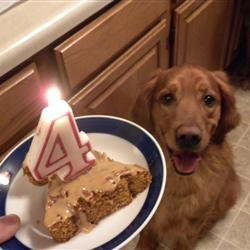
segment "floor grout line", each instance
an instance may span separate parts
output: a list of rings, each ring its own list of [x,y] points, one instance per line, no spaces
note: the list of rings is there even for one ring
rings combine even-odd
[[[225,240],[221,239],[218,245],[215,250],[218,250],[219,248]]]
[[[238,147],[239,147],[248,151],[250,151],[250,149],[244,146],[239,144],[235,144],[237,148]]]
[[[228,223],[229,227],[228,225],[228,229],[226,229],[224,233],[221,237],[220,236],[221,240],[216,248],[216,250],[218,250],[218,249],[222,243],[223,241],[227,241],[231,243],[230,241],[229,241],[225,238],[227,234],[232,227],[233,224],[240,213],[240,208],[236,209],[238,210],[235,215],[235,216],[231,222],[232,223]]]
[[[250,215],[250,212],[243,210],[242,210],[248,201],[250,194],[248,193],[243,203],[245,203],[242,205],[245,205],[240,207],[241,212],[243,212],[249,215]]]
[[[219,248],[225,240],[226,239],[221,239],[215,250],[218,250]]]
[[[232,245],[238,249],[241,250],[243,249],[241,249],[236,245],[228,240],[225,240],[225,239],[221,241],[216,249],[216,250],[220,249],[219,248],[222,244],[224,242],[228,243]],[[226,249],[221,249],[224,250]]]
[[[248,125],[247,124],[248,127],[246,129],[239,138],[237,142],[236,140],[236,145],[238,146],[242,146],[244,148],[249,150],[249,149],[239,144],[244,137],[247,133],[249,130],[250,126]]]
[[[225,231],[222,235],[218,236],[215,234],[217,237],[221,239],[217,247],[216,246],[216,250],[219,248],[223,241],[226,241],[226,238],[225,237],[227,233],[232,226],[234,221],[235,221],[235,219],[239,214],[240,211],[236,211],[238,212],[236,213],[234,218],[231,223],[228,223],[229,226],[227,230],[225,230]],[[239,210],[238,208],[237,210]]]
[[[229,223],[229,227],[228,228],[222,236],[222,238],[221,236],[222,240],[218,245],[216,249],[217,250],[218,250],[219,247],[222,243],[222,241],[226,241],[230,243],[231,244],[232,244],[237,247],[239,247],[239,246],[227,239],[225,238],[227,234],[232,227],[232,226],[238,217],[240,213],[241,212],[245,212],[243,211],[242,210],[242,209],[247,201],[248,199],[249,194],[248,194],[242,203],[237,209],[238,210],[236,214],[231,223]]]
[[[241,174],[242,173],[237,173],[237,172],[236,170],[236,174],[240,177],[248,181],[250,181],[250,178],[246,176]]]

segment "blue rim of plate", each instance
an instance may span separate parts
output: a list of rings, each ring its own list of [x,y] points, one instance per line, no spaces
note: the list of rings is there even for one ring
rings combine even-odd
[[[130,121],[120,118],[112,116],[91,115],[87,116],[76,117],[76,121],[80,130],[82,130],[88,133],[105,133],[117,136],[130,142],[140,150],[146,160],[153,178],[150,186],[149,191],[143,206],[139,213],[127,228],[125,229],[111,240],[96,248],[105,250],[108,249],[121,248],[134,238],[147,224],[155,212],[158,207],[164,191],[166,179],[166,168],[164,155],[158,143],[150,133],[138,125]],[[0,183],[0,216],[6,215],[5,206],[8,190],[15,176],[20,169],[25,156],[30,146],[33,134],[14,148],[3,160],[0,164],[0,172],[7,171],[11,173],[11,181],[9,185],[5,186]],[[2,244],[0,247],[5,250],[13,249],[18,250],[28,250],[30,248],[21,243],[15,236],[13,238]]]

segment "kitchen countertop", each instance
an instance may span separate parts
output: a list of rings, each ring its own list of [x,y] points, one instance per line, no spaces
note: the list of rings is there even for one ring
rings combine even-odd
[[[110,3],[113,0],[80,0],[76,1],[62,0],[45,0],[39,1],[31,0],[27,0],[0,14],[0,76],[1,76],[45,47],[55,40]]]

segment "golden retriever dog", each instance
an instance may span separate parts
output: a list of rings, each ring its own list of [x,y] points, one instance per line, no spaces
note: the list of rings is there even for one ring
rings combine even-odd
[[[136,121],[150,131],[160,143],[165,155],[167,163],[167,182],[164,196],[156,213],[141,234],[138,249],[156,249],[160,242],[165,243],[170,249],[181,250],[193,249],[200,237],[211,228],[218,219],[223,218],[228,210],[234,205],[240,190],[240,183],[233,167],[233,156],[226,137],[227,133],[238,125],[240,118],[236,110],[234,96],[225,74],[219,71],[212,72],[200,67],[189,65],[172,68],[166,71],[160,71],[145,85],[136,102],[134,109],[134,116]]]

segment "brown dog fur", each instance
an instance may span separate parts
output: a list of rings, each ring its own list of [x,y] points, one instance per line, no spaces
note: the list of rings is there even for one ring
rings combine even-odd
[[[213,226],[216,221],[225,216],[226,212],[233,206],[240,190],[240,184],[233,168],[233,158],[231,149],[226,140],[226,134],[238,125],[240,119],[235,106],[235,99],[226,76],[223,72],[212,72],[200,67],[188,65],[175,67],[167,71],[159,71],[144,88],[137,99],[134,110],[135,121],[151,131],[161,145],[167,161],[167,182],[164,196],[156,213],[141,234],[138,249],[156,249],[159,242],[163,242],[172,249],[181,250],[193,249],[199,238]],[[194,151],[200,155],[199,165],[191,175],[179,175],[175,170],[172,159],[172,151],[180,150],[175,138],[177,129],[184,124],[189,124],[200,129],[201,141],[199,145]],[[216,101],[211,107],[204,104],[204,95],[213,95]],[[168,105],[164,100],[165,96],[170,93],[174,98]]]

